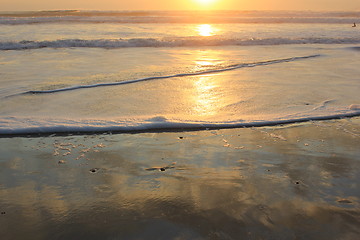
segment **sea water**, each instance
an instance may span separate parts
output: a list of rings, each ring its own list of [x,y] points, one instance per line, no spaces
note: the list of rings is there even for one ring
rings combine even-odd
[[[279,12],[257,11],[189,12],[110,12],[88,11],[43,11],[39,12],[1,12],[0,20],[0,135],[14,134],[98,132],[113,131],[123,132],[134,131],[197,129],[260,126],[356,116],[360,115],[360,27],[351,27],[360,17],[360,12]]]

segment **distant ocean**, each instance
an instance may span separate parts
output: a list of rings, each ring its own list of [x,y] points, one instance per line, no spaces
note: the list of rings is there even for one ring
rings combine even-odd
[[[360,12],[242,11],[217,11],[213,12],[179,11],[166,12],[156,11],[139,11],[117,12],[64,10],[60,11],[14,12],[0,12],[0,135],[100,132],[112,131],[123,132],[163,130],[168,131],[179,130],[261,126],[358,116],[360,115]]]

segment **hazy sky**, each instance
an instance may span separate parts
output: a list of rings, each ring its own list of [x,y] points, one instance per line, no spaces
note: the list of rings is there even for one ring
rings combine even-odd
[[[312,10],[316,11],[321,10],[339,11],[344,10],[355,10],[360,11],[360,0],[0,0],[0,11],[29,10],[44,10],[67,9],[79,9],[102,10],[188,10],[192,9],[197,10],[203,9],[244,10]]]

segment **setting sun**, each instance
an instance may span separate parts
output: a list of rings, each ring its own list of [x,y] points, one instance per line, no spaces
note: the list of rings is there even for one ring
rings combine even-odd
[[[212,7],[212,5],[217,1],[215,0],[195,0],[196,3],[202,7],[200,8],[207,8]]]
[[[195,0],[199,3],[204,4],[210,4],[214,2],[216,0]]]

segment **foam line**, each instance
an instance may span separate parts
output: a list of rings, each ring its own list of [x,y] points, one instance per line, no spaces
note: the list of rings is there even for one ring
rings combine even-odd
[[[182,77],[195,76],[209,74],[222,72],[229,71],[241,68],[250,67],[263,66],[273,64],[288,62],[318,57],[322,55],[310,55],[308,56],[296,57],[280,59],[252,63],[248,63],[232,65],[226,67],[221,69],[216,69],[199,72],[189,73],[183,73],[171,75],[164,76],[150,77],[138,79],[119,82],[103,83],[96,84],[90,85],[83,85],[64,88],[49,90],[37,90],[39,91],[34,90],[21,93],[15,95],[32,94],[45,94],[61,92],[69,91],[88,88],[104,87],[111,86],[121,85],[135,83],[145,81],[164,79],[174,78],[178,77]]]
[[[87,120],[83,121],[54,119],[31,119],[27,119],[11,117],[0,118],[0,137],[25,136],[32,136],[36,135],[43,136],[55,134],[88,134],[109,132],[118,133],[127,133],[148,132],[161,131],[165,132],[178,131],[190,131],[216,129],[237,128],[259,127],[298,123],[312,121],[328,120],[346,118],[360,116],[360,105],[352,105],[347,108],[321,114],[307,115],[299,114],[298,116],[278,118],[265,120],[254,120],[250,121],[238,120],[223,122],[193,121],[181,121],[168,119],[164,117],[155,117],[148,119],[140,119],[133,121],[127,119],[111,120]]]
[[[360,39],[358,36],[354,37],[328,37],[286,38],[281,37],[265,38],[225,38],[216,36],[210,37],[176,37],[163,39],[155,38],[107,39],[96,39],[92,40],[84,39],[62,39],[50,41],[41,41],[25,40],[17,42],[14,41],[0,42],[0,50],[24,50],[48,48],[52,48],[56,49],[63,48],[101,48],[110,49],[125,48],[148,47],[185,47],[208,46],[246,46],[267,45],[312,44],[360,44]]]

